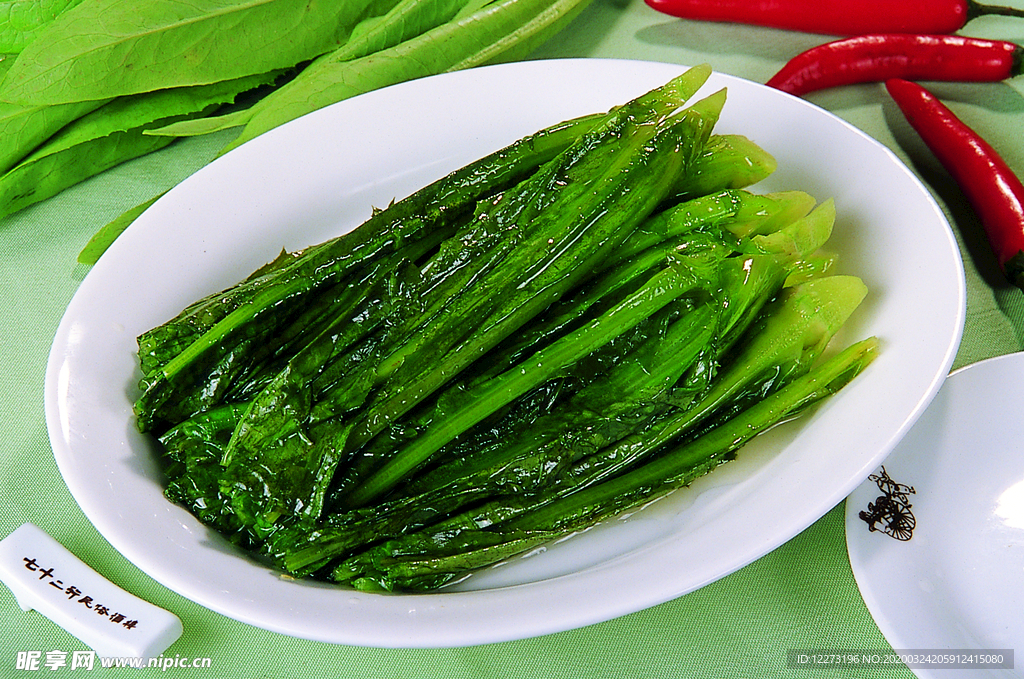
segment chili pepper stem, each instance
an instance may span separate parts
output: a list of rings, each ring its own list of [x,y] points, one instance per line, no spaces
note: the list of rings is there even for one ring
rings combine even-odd
[[[1010,281],[1017,287],[1024,290],[1024,249],[1008,259],[1003,266],[1005,274]]]
[[[972,0],[967,0],[967,21],[986,15],[994,15],[1016,17],[1024,18],[1024,10],[1003,6],[997,6],[979,3]]]

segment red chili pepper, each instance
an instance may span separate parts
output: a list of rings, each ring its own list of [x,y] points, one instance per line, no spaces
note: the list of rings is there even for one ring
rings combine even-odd
[[[1024,17],[1024,10],[978,4],[975,0],[645,0],[654,9],[673,16],[690,19],[751,24],[800,31],[845,36],[879,33],[948,34],[957,31],[973,18],[989,14]]]
[[[812,91],[854,83],[881,82],[892,79],[974,82],[999,81],[1024,73],[1024,48],[1010,42],[943,35],[875,34],[843,39],[817,46],[796,56],[766,83],[770,86],[798,96]]]
[[[912,126],[962,189],[981,221],[990,244],[1004,273],[1013,284],[1024,289],[1024,185],[994,149],[973,130],[958,118],[934,95],[919,85],[902,79],[886,81],[886,88]]]

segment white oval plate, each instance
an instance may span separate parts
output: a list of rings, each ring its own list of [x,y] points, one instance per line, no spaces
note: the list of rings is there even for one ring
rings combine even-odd
[[[847,546],[854,574],[866,604],[888,642],[898,651],[933,651],[940,656],[955,651],[997,652],[1012,648],[1024,653],[1024,456],[1019,448],[1024,436],[1024,352],[981,361],[951,374],[924,414],[886,460],[884,470],[893,481],[913,487],[915,493],[906,495],[916,524],[909,540],[895,540],[880,532],[871,532],[858,514],[881,495],[879,486],[870,479],[850,495],[846,509]],[[928,661],[926,652],[905,653],[923,662],[911,668],[922,679],[957,677],[957,672]],[[961,669],[965,677],[1024,677],[1020,657],[1013,659],[1017,669],[978,671],[976,662],[967,662]]]
[[[478,644],[534,636],[592,624],[670,600],[733,572],[793,537],[845,498],[875,469],[930,401],[947,373],[959,342],[966,308],[962,261],[948,224],[924,187],[889,151],[843,121],[801,100],[738,78],[715,74],[706,91],[727,85],[730,97],[717,131],[746,134],[778,157],[779,169],[763,190],[800,189],[835,201],[840,215],[832,247],[842,254],[842,269],[863,276],[872,294],[850,323],[841,341],[878,335],[883,354],[858,380],[812,416],[774,431],[707,479],[641,512],[470,579],[456,591],[416,596],[355,593],[326,585],[285,581],[241,554],[163,497],[155,447],[135,430],[131,413],[138,377],[135,336],[167,320],[195,299],[233,284],[279,253],[325,240],[360,223],[377,207],[526,134],[575,115],[605,110],[666,82],[684,69],[677,65],[615,60],[552,60],[496,66],[409,82],[342,102],[276,129],[212,163],[169,192],[123,234],[84,280],[56,333],[45,384],[46,417],[58,467],[85,514],[116,549],[161,584],[224,615],[288,635],[332,642],[388,647],[432,647]]]

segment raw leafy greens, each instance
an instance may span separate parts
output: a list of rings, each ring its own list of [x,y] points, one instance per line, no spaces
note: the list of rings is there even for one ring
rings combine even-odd
[[[12,213],[121,162],[164,147],[176,138],[237,128],[238,134],[225,151],[274,127],[317,108],[380,87],[428,75],[521,58],[571,20],[590,0],[480,0],[327,2],[323,0],[200,0],[184,3],[173,0],[13,0],[0,5],[0,51],[8,52],[0,61],[0,172],[11,172],[0,191],[7,200],[1,216]],[[100,136],[98,122],[123,100],[151,111],[144,122]],[[101,231],[80,254],[79,261],[90,265],[142,209],[132,208]],[[206,107],[189,106],[181,95],[212,90],[223,93]],[[58,138],[71,123],[77,127],[75,135]],[[93,134],[82,135],[82,127],[91,127]]]
[[[34,39],[37,33],[64,12],[80,3],[83,0],[5,0],[0,3],[0,54],[14,54],[19,52]]]
[[[713,132],[726,95],[723,90],[689,104],[711,72],[704,65],[608,112],[565,121],[499,150],[382,209],[352,232],[302,251],[283,254],[235,286],[193,303],[176,317],[140,336],[141,393],[134,407],[140,429],[159,437],[167,457],[168,498],[189,508],[201,521],[293,576],[321,578],[365,590],[435,590],[480,568],[576,532],[686,485],[731,459],[749,439],[840,390],[872,361],[878,345],[870,338],[833,353],[825,350],[868,292],[859,278],[829,272],[834,259],[823,252],[836,219],[835,205],[798,191],[759,195],[746,188],[774,171],[774,159],[749,139]]]

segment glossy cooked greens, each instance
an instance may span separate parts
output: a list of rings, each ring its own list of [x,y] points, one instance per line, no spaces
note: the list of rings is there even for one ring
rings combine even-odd
[[[875,340],[864,340],[822,363],[822,351],[867,293],[857,277],[830,275],[831,258],[820,253],[835,222],[834,206],[797,191],[757,196],[743,188],[773,171],[773,159],[744,137],[714,135],[724,90],[686,106],[711,73],[703,65],[605,114],[584,116],[538,132],[377,211],[362,226],[332,241],[281,256],[234,287],[205,298],[139,338],[143,389],[135,408],[140,428],[159,436],[167,456],[168,497],[190,509],[200,520],[291,574],[325,578],[363,589],[432,590],[483,566],[578,530],[687,483],[727,460],[751,437],[841,388],[874,357]]]

